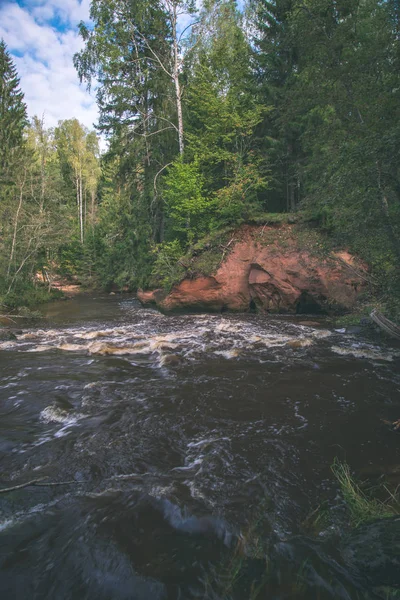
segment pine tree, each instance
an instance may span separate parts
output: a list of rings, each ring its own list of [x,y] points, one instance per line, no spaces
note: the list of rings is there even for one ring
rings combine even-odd
[[[19,86],[19,80],[15,66],[6,47],[5,41],[1,40],[0,43],[0,173],[1,179],[6,178],[13,160],[16,155],[18,150],[23,143],[23,133],[24,129],[27,124],[27,117],[26,106],[24,102],[24,95]]]

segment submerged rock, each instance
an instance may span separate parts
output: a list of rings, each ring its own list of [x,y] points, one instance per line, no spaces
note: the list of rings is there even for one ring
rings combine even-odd
[[[327,312],[330,308],[349,310],[354,306],[358,295],[365,285],[363,278],[356,270],[365,271],[363,264],[354,269],[355,260],[350,254],[343,252],[323,257],[308,247],[303,247],[296,235],[292,225],[286,225],[279,228],[242,227],[237,234],[238,240],[215,274],[211,276],[199,275],[193,278],[186,278],[172,288],[169,294],[165,295],[159,290],[143,292],[138,291],[138,299],[145,304],[156,304],[162,309],[167,311],[183,309],[222,311],[226,310],[239,311],[255,310],[277,312],[290,312],[300,314],[315,314]]]
[[[363,333],[363,327],[355,325],[350,325],[352,326],[348,326],[345,331],[347,335],[348,334],[357,335]]]
[[[342,543],[342,555],[347,565],[361,573],[368,579],[373,586],[387,586],[400,587],[400,516],[382,519],[363,525],[354,530]]]
[[[161,366],[177,366],[182,363],[182,359],[180,356],[172,354],[168,354],[161,357],[160,362]]]

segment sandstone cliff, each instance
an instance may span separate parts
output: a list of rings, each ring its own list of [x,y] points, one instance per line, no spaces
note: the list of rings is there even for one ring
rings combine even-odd
[[[174,286],[168,294],[160,290],[147,291],[139,290],[138,297],[144,304],[154,303],[165,311],[184,309],[218,311],[245,311],[252,308],[268,312],[316,313],[331,310],[350,310],[354,305],[360,292],[365,284],[366,268],[346,251],[325,253],[321,252],[317,244],[304,244],[298,235],[295,226],[286,225],[277,227],[243,227],[235,233],[230,252],[213,275],[209,276],[198,274],[183,280]]]

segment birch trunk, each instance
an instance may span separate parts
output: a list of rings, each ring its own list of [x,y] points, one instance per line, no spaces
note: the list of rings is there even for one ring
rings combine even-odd
[[[183,125],[182,102],[182,95],[179,78],[179,72],[180,64],[177,31],[177,7],[175,3],[173,7],[171,16],[173,36],[173,68],[172,77],[174,82],[177,111],[178,125],[179,153],[183,156],[184,148],[184,130]]]
[[[80,169],[79,182],[79,191],[80,211],[80,238],[82,245],[84,242],[83,221],[83,202],[82,181],[82,173]]]
[[[13,235],[12,244],[9,261],[7,272],[7,277],[9,277],[12,263],[13,262],[16,245],[17,237],[18,225],[20,212],[22,208],[23,198],[23,192],[25,184],[26,178],[26,170],[25,168],[24,177],[21,183],[20,192],[19,202],[15,218]]]
[[[75,171],[75,175],[76,193],[77,202],[78,220],[80,224],[80,205],[79,186],[79,180],[78,173],[79,172]]]

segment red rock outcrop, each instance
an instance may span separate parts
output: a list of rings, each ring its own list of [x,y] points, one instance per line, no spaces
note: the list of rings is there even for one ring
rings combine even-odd
[[[239,240],[213,276],[200,275],[191,279],[185,279],[175,286],[168,295],[162,296],[159,290],[155,292],[139,292],[138,297],[143,303],[154,302],[162,309],[167,311],[183,309],[221,311],[219,310],[245,311],[252,307],[265,311],[311,313],[330,308],[337,309],[350,309],[354,304],[364,284],[364,265],[357,265],[354,258],[346,252],[332,254],[327,258],[323,258],[309,249],[302,249],[295,235],[291,235],[291,226],[285,226],[285,239],[282,243],[278,238],[271,243],[266,244],[258,233],[260,228],[243,228]]]
[[[162,289],[159,289],[143,291],[141,288],[137,292],[137,298],[145,305],[156,304],[162,300],[165,296]]]

